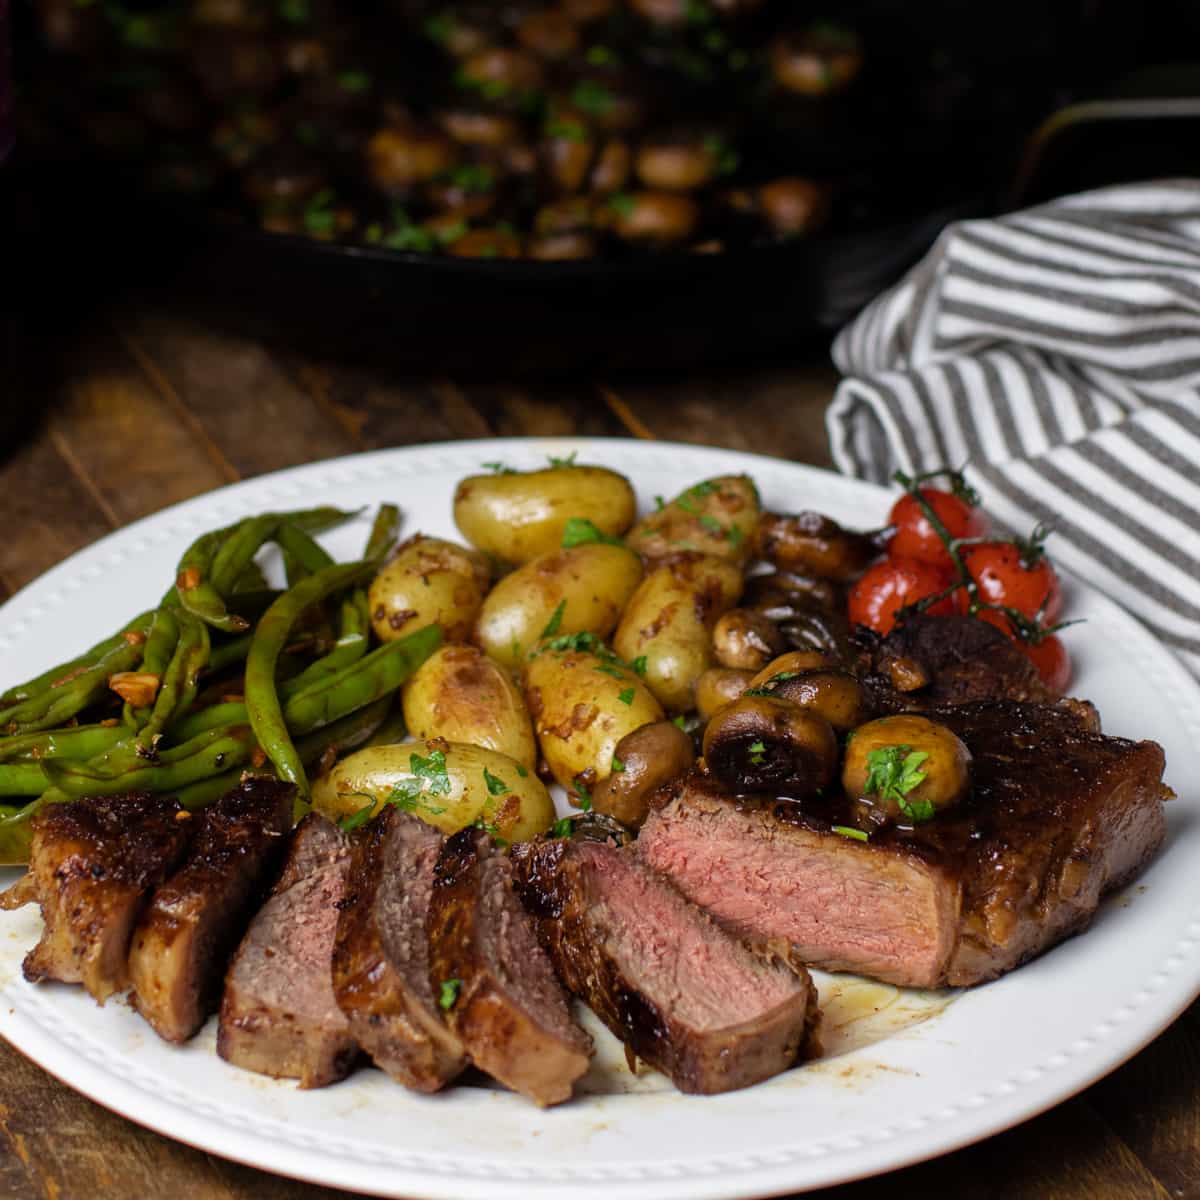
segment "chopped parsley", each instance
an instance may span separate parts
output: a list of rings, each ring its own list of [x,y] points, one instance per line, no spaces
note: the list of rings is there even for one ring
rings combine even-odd
[[[830,827],[834,833],[850,839],[862,842],[866,842],[869,840],[866,832],[857,828],[838,825],[834,825]]]
[[[438,44],[445,44],[454,33],[456,23],[452,13],[443,10],[432,14],[426,18],[423,27],[426,36]]]
[[[686,721],[684,715],[679,715],[673,719],[672,723],[682,730],[686,732]]]
[[[483,777],[488,793],[492,796],[498,796],[507,793],[510,789],[506,782],[501,778],[491,773],[485,766],[483,769]]]
[[[587,128],[581,122],[560,118],[553,118],[546,123],[545,130],[546,137],[581,143],[587,141],[589,136]]]
[[[614,755],[611,761],[611,771],[614,773],[623,773],[626,768],[624,761]]]
[[[528,777],[529,772],[524,766],[518,763],[516,766],[516,770],[519,777],[524,778]]]
[[[541,634],[541,638],[547,638],[555,636],[561,627],[563,617],[565,612],[566,600],[564,599],[558,604],[551,617]]]
[[[744,540],[744,535],[739,525],[733,524],[726,530],[726,535],[731,544],[735,547],[739,545]]]
[[[615,545],[623,545],[621,539],[604,533],[589,519],[578,517],[570,517],[565,524],[561,544],[564,549],[586,544],[599,543]]]
[[[356,811],[341,818],[338,822],[339,827],[346,832],[352,832],[363,826],[370,819],[375,807],[375,800],[369,800],[364,806]]]
[[[722,538],[726,535],[726,530],[719,520],[707,514],[701,514],[698,519],[701,526],[711,533]]]
[[[459,978],[450,978],[442,981],[439,988],[438,1005],[444,1011],[448,1011],[455,1005],[464,982]]]
[[[735,173],[740,163],[738,152],[718,135],[712,135],[704,139],[703,148],[714,161],[717,173],[722,176]]]
[[[639,676],[644,676],[647,669],[647,656],[641,655],[633,659],[631,665],[632,670]]]
[[[372,85],[372,77],[366,72],[358,69],[344,70],[336,76],[337,83],[344,91],[352,93],[361,93],[370,89]]]
[[[492,190],[496,181],[495,172],[485,164],[464,164],[450,170],[446,178],[453,186],[469,193],[485,193]]]
[[[605,674],[612,677],[623,681],[626,677],[623,671],[617,667],[609,663],[603,663],[593,669],[597,672]]]
[[[582,79],[573,88],[570,95],[571,104],[581,111],[590,115],[602,116],[611,112],[616,105],[616,99],[608,88],[593,79]]]
[[[635,694],[635,690],[632,686],[621,691],[618,695],[617,699],[623,704],[627,706],[632,705]]]
[[[602,67],[620,65],[621,60],[618,54],[605,45],[598,44],[591,47],[586,51],[585,58],[590,65]]]
[[[576,460],[578,451],[573,451],[569,455],[562,457],[548,456],[549,467],[556,468],[572,467],[576,465]]]
[[[577,779],[573,783],[574,791],[579,802],[578,806],[582,812],[589,812],[592,808],[592,798],[588,789],[581,783]]]
[[[637,203],[634,197],[628,193],[616,192],[611,195],[606,202],[608,208],[619,216],[626,219],[632,216]]]
[[[440,815],[446,811],[445,807],[429,804],[427,797],[448,796],[452,789],[446,766],[445,753],[439,750],[426,757],[413,753],[408,761],[414,778],[403,780],[396,784],[383,802],[409,812],[415,812],[419,809],[433,815]]]
[[[902,814],[915,823],[931,820],[935,813],[934,805],[928,800],[909,800],[907,796],[925,780],[926,774],[919,769],[930,756],[927,752],[913,750],[910,745],[893,745],[870,751],[867,756],[868,773],[863,793],[877,795],[883,802],[894,801]]]
[[[278,14],[282,20],[296,24],[307,22],[310,16],[308,0],[279,0],[277,7]]]
[[[674,503],[681,510],[690,515],[695,515],[699,512],[696,507],[691,501],[686,494],[678,497]]]
[[[512,474],[517,473],[515,469],[499,461],[490,461],[480,464],[486,469],[495,474]]]
[[[663,496],[659,495],[654,496],[655,504],[655,512],[662,512],[666,507]]]
[[[750,763],[757,766],[765,762],[766,752],[766,747],[762,740],[759,739],[750,744],[749,748],[750,756]]]
[[[499,836],[500,832],[499,824],[488,822],[481,813],[472,823],[472,827],[477,828],[488,834],[497,846],[503,848],[509,844],[506,840]]]
[[[552,837],[557,838],[568,838],[572,836],[574,825],[572,818],[568,817],[563,817],[556,820],[552,826],[550,832]]]
[[[687,494],[692,496],[698,499],[702,499],[720,491],[719,485],[711,480],[706,480],[687,489]]]

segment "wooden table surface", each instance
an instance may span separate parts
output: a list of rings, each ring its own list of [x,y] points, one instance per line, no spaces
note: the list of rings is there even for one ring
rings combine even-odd
[[[799,365],[665,378],[579,379],[551,384],[467,383],[448,377],[399,377],[272,350],[179,317],[131,306],[96,316],[71,344],[54,348],[61,376],[45,395],[13,396],[0,380],[0,403],[45,407],[45,420],[0,461],[0,506],[6,525],[0,544],[0,600],[79,548],[137,518],[207,490],[278,468],[380,447],[497,435],[598,435],[658,437],[752,450],[819,465],[829,465],[822,420],[835,378],[831,368],[807,361]],[[855,1199],[888,1195],[1060,1198],[1200,1197],[1200,1008],[1197,1004],[1140,1055],[1086,1092],[1016,1129],[939,1160],[838,1190],[839,1196]],[[225,1162],[137,1127],[68,1090],[0,1041],[0,1195],[19,1200],[103,1200],[171,1196],[200,1200],[308,1200],[341,1195]],[[1020,1030],[1003,1029],[996,1037],[1020,1037]]]

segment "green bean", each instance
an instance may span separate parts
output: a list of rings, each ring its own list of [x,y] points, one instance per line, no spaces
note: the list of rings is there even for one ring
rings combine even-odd
[[[0,715],[3,726],[9,734],[23,734],[47,729],[60,725],[106,694],[110,677],[114,674],[135,668],[142,659],[142,644],[133,645],[122,640],[93,666],[81,671],[79,675],[42,691]]]
[[[175,715],[187,711],[196,695],[200,673],[208,661],[210,641],[207,625],[189,613],[181,611],[178,617],[178,640],[173,654],[165,672],[150,715],[138,734],[137,743],[140,750],[152,749],[157,738]]]
[[[167,733],[174,744],[180,744],[207,730],[224,725],[239,723],[248,723],[249,719],[245,703],[240,701],[231,701],[212,705],[183,717],[168,728]]]
[[[0,764],[0,796],[37,796],[46,790],[49,782],[40,764],[36,763]]]
[[[391,698],[385,697],[351,713],[296,741],[297,754],[306,766],[316,763],[331,749],[339,754],[347,750],[354,749],[366,743],[380,727],[388,711]]]
[[[19,808],[12,806],[0,806],[0,849],[0,865],[21,865],[29,862],[31,837],[30,821],[35,812],[47,802],[45,792],[41,797]],[[68,798],[59,794],[60,799]]]
[[[98,643],[74,659],[55,665],[39,675],[0,694],[0,704],[24,701],[54,685],[81,668],[93,666],[98,660],[125,641],[127,634],[146,634],[153,619],[155,610],[149,610],[134,618],[115,634]],[[0,709],[0,721],[4,721],[4,713]]]
[[[245,660],[253,635],[248,633],[233,638],[219,645],[211,647],[208,664],[205,673],[211,675],[218,673]]]
[[[257,562],[252,560],[245,565],[235,581],[230,593],[234,595],[268,590],[269,585],[262,569]]]
[[[156,612],[144,648],[140,670],[158,677],[160,690],[180,636],[179,623],[173,611],[168,606],[161,606]],[[124,707],[124,723],[136,731],[144,727],[151,717],[153,710],[153,704],[136,709],[127,702]]]
[[[375,563],[359,562],[327,567],[304,580],[278,598],[259,621],[247,658],[245,684],[247,709],[254,732],[264,751],[275,765],[280,778],[296,784],[303,798],[307,798],[307,781],[302,763],[286,727],[275,682],[276,664],[293,627],[309,606],[344,588],[364,582],[375,570]]]
[[[404,741],[407,735],[407,727],[404,719],[402,706],[397,696],[393,696],[391,703],[391,709],[378,727],[363,744],[368,747],[391,745]]]
[[[310,535],[294,523],[286,520],[280,523],[275,538],[282,551],[300,565],[308,575],[334,564],[334,559]]]
[[[248,771],[242,766],[238,766],[206,779],[200,780],[175,790],[175,795],[182,807],[190,811],[195,811],[206,807],[239,785]],[[273,777],[273,773],[267,769],[252,769],[251,773]]]
[[[297,734],[308,733],[361,707],[395,691],[441,643],[442,636],[440,626],[431,625],[405,638],[384,645],[343,670],[320,679],[291,697],[284,706],[283,712],[288,731]]]
[[[248,629],[247,619],[229,613],[225,602],[212,577],[214,562],[218,554],[246,523],[254,517],[230,526],[203,534],[186,550],[179,562],[176,573],[175,596],[184,609],[201,620],[225,632],[238,633]]]
[[[222,544],[213,559],[211,569],[211,582],[217,592],[223,596],[232,593],[237,579],[264,543],[272,538],[282,519],[278,513],[264,513],[247,519],[240,523]]]
[[[36,759],[49,756],[89,759],[106,751],[129,736],[129,730],[119,723],[84,725],[58,730],[50,730],[0,739],[0,762],[16,759]]]
[[[41,765],[52,785],[72,797],[114,794],[127,791],[142,790],[160,793],[173,791],[249,761],[257,745],[248,724],[221,727],[204,732],[177,747],[161,752],[154,763],[138,763],[125,770],[113,772],[99,770],[91,764],[52,758],[43,760]]]
[[[365,591],[356,588],[351,597],[342,603],[339,637],[333,648],[298,674],[279,686],[280,699],[285,701],[300,691],[361,659],[369,642],[369,622]]]
[[[400,512],[396,505],[384,503],[380,505],[372,526],[363,557],[367,560],[380,561],[386,556],[394,544],[400,524]]]

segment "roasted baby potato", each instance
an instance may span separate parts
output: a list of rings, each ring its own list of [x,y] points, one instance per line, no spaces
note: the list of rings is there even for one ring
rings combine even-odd
[[[637,663],[648,688],[668,712],[682,712],[692,708],[694,682],[713,662],[711,630],[715,621],[738,600],[742,586],[741,570],[721,558],[686,552],[650,572],[631,597],[614,637],[613,648],[624,661]]]
[[[748,559],[761,510],[757,489],[748,476],[723,476],[701,482],[687,489],[668,504],[639,521],[628,534],[625,543],[648,559],[661,558],[684,551],[696,551],[741,564]]]
[[[384,565],[371,583],[368,596],[372,627],[382,641],[396,640],[430,624],[439,624],[447,641],[465,641],[487,590],[490,574],[486,560],[477,553],[449,541],[418,535],[399,547],[392,559]]]
[[[663,709],[636,673],[599,646],[600,653],[578,650],[544,650],[536,653],[525,669],[525,694],[543,756],[556,781],[582,797],[612,772],[618,741],[642,726],[663,719]]]
[[[405,723],[410,734],[417,738],[443,737],[450,742],[478,746],[504,754],[531,770],[536,767],[537,751],[530,718],[522,693],[507,672],[475,646],[459,644],[443,646],[423,663],[403,687],[402,698]]]
[[[635,520],[636,500],[627,478],[602,466],[564,465],[527,472],[505,472],[467,477],[457,485],[453,510],[456,525],[473,546],[503,562],[519,564],[561,548],[568,521],[573,518],[591,522],[603,536],[621,536]]]
[[[546,831],[555,819],[554,805],[544,785],[531,770],[507,756],[481,747],[450,743],[438,738],[360,750],[339,762],[313,788],[313,807],[331,819],[363,821],[389,801],[448,834],[475,823],[507,842],[527,840]]]
[[[640,727],[617,742],[612,773],[598,783],[593,793],[594,811],[606,814],[633,828],[639,828],[646,818],[651,794],[659,787],[689,769],[695,758],[691,737],[670,721],[660,721]]]
[[[636,554],[624,547],[600,543],[590,543],[537,557],[501,580],[486,598],[475,625],[473,640],[502,665],[515,669],[540,639],[588,631],[603,639],[611,633],[642,576],[642,565]]]

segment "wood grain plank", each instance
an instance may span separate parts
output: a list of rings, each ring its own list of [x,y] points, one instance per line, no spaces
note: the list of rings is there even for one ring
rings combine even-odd
[[[308,392],[298,386],[281,360],[261,343],[207,327],[189,319],[134,309],[116,318],[122,336],[165,405],[226,464],[229,478],[249,476],[348,453],[358,448],[354,440]]]
[[[0,584],[6,594],[15,591],[72,553],[109,532],[113,526],[112,518],[62,457],[45,431],[19,447],[0,464],[0,509],[5,515],[6,533],[0,541]]]
[[[230,478],[210,456],[208,449],[155,392],[139,369],[112,336],[90,337],[69,368],[61,402],[50,413],[47,435],[112,522],[120,525],[228,482]]]
[[[559,437],[582,436],[621,436],[627,432],[592,387],[584,381],[559,380],[539,382],[460,383],[460,390],[482,415],[497,436],[536,436]]]
[[[773,367],[676,377],[632,376],[600,381],[598,392],[623,419],[625,430],[634,436],[652,435],[659,438],[751,451],[821,466],[831,465],[824,425],[824,415],[839,376],[831,365],[807,365],[800,367]]]

